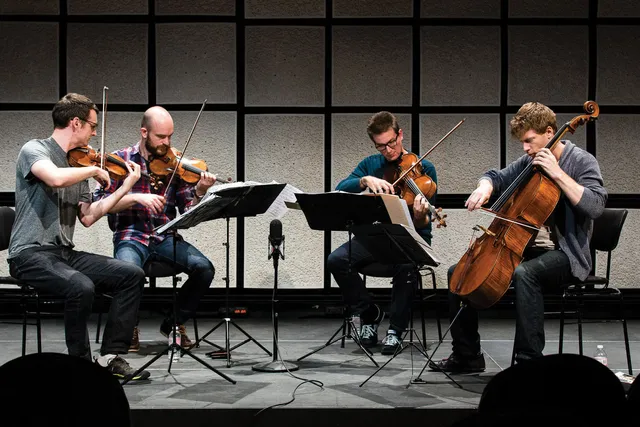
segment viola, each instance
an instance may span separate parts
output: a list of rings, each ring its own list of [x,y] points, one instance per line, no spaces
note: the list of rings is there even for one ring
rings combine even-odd
[[[456,266],[449,283],[450,291],[461,296],[473,306],[478,309],[488,308],[497,302],[507,290],[516,267],[522,262],[524,251],[531,240],[553,212],[561,196],[561,191],[557,184],[530,163],[501,195],[490,209],[482,209],[495,217],[488,229],[480,226],[474,227],[474,231],[481,228],[484,233],[476,239],[472,238],[467,250]],[[562,126],[545,147],[552,150],[555,145],[568,131],[574,133],[578,126],[596,119],[599,114],[599,107],[594,101],[586,101],[583,107],[588,114],[577,116]]]
[[[447,215],[442,213],[442,208],[436,208],[427,201],[436,193],[437,185],[424,171],[417,155],[413,153],[405,153],[399,158],[397,162],[391,163],[384,172],[383,179],[393,184],[395,193],[406,202],[408,206],[413,206],[415,197],[419,195],[423,197],[427,203],[432,217],[432,221],[437,221],[437,228],[446,227],[446,223],[444,219]]]

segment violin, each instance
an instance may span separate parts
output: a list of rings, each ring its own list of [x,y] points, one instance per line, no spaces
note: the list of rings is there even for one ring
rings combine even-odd
[[[67,155],[67,159],[70,166],[75,167],[99,166],[108,172],[111,179],[118,180],[124,179],[129,173],[124,160],[120,157],[114,154],[103,154],[98,152],[89,145],[87,146],[70,150]],[[148,174],[141,172],[141,176],[149,177]]]
[[[200,179],[201,173],[209,170],[204,160],[198,159],[190,159],[184,158],[182,153],[173,147],[169,148],[164,156],[156,156],[149,162],[149,169],[152,175],[159,177],[164,177],[175,172],[182,180],[188,183],[193,184],[197,183]]]
[[[481,209],[495,217],[488,229],[481,226],[473,227],[474,231],[481,229],[484,233],[476,238],[472,237],[469,247],[456,266],[450,279],[449,288],[451,292],[465,298],[474,308],[481,309],[488,308],[497,302],[508,289],[514,271],[522,261],[524,251],[531,240],[553,212],[561,196],[561,191],[557,184],[530,163],[500,196],[490,209]],[[577,116],[562,126],[545,147],[552,150],[556,143],[568,132],[574,133],[578,126],[596,119],[599,114],[599,107],[594,101],[588,101],[582,106],[587,114]]]
[[[413,153],[406,153],[401,156],[398,161],[391,164],[387,168],[384,173],[383,178],[394,186],[395,193],[406,202],[408,206],[413,206],[414,201],[416,196],[421,195],[427,203],[433,221],[437,221],[437,228],[446,227],[446,223],[444,219],[447,215],[442,213],[442,208],[435,208],[427,201],[436,193],[437,185],[424,171],[417,155]]]
[[[75,167],[81,167],[98,166],[108,172],[111,179],[118,180],[124,179],[129,174],[125,161],[115,154],[110,154],[104,155],[104,148],[106,129],[107,97],[108,86],[103,86],[103,107],[101,139],[101,149],[99,153],[89,145],[71,150],[67,153],[67,159],[70,166]],[[141,173],[141,176],[150,177],[145,173]]]

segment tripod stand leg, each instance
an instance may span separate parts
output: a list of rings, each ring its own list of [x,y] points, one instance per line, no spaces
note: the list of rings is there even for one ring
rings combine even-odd
[[[179,348],[175,350],[177,351],[181,351],[192,358],[229,382],[233,383],[231,384],[236,384],[236,381],[232,379],[223,373],[219,371],[210,365],[193,354],[192,354],[190,350],[185,349],[182,347],[178,346]]]
[[[313,354],[329,346],[335,342],[342,339],[344,343],[344,338],[346,337],[345,328],[345,324],[341,325],[336,331],[329,339],[325,344],[317,349],[312,351],[297,359],[297,361],[300,361]],[[342,329],[344,334],[334,341],[334,337],[339,334]]]
[[[256,340],[243,329],[238,325],[231,319],[230,321],[232,325],[236,327],[239,331],[245,335],[248,339],[249,340],[253,342],[258,346],[265,352],[270,356],[272,356],[272,353]],[[235,348],[239,347],[241,344],[234,347]],[[243,344],[248,342],[249,341],[245,341]]]
[[[430,356],[428,356],[428,360],[425,364],[415,380],[410,383],[417,384],[424,384],[427,382],[423,380],[422,381],[421,376],[429,364],[438,349],[451,329],[451,328],[458,318],[462,311],[467,305],[463,303],[453,319],[450,324],[442,338],[432,352]],[[449,374],[438,367],[438,371],[442,373],[461,389],[463,388],[460,384],[453,379]]]
[[[134,378],[161,357],[169,352],[171,348],[170,346],[167,346],[164,350],[153,357],[150,361],[145,364],[132,374],[129,378],[125,378],[121,383],[123,386],[133,379]]]

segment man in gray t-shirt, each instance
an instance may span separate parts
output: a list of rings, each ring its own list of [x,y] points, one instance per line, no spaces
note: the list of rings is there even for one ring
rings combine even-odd
[[[95,292],[108,293],[113,296],[108,322],[105,328],[100,354],[95,361],[117,377],[133,379],[145,379],[149,377],[148,371],[137,372],[118,354],[126,354],[129,348],[144,282],[144,270],[134,265],[108,257],[75,250],[72,238],[77,217],[85,227],[91,226],[109,211],[131,188],[140,177],[140,166],[127,163],[128,174],[120,187],[108,197],[96,202],[92,200],[88,180],[92,177],[108,188],[110,181],[109,173],[97,166],[70,168],[66,154],[72,150],[85,147],[96,133],[98,109],[90,99],[82,95],[70,93],[57,102],[52,112],[54,130],[50,138],[29,140],[21,149],[16,162],[16,212],[8,254],[10,274],[39,290],[61,296],[65,299],[65,337],[69,355],[91,359],[87,322],[91,309]]]

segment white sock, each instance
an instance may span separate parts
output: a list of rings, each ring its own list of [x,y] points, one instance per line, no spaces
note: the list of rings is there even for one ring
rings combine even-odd
[[[118,356],[115,354],[108,354],[100,356],[96,359],[99,364],[104,367],[107,367],[112,360]]]

